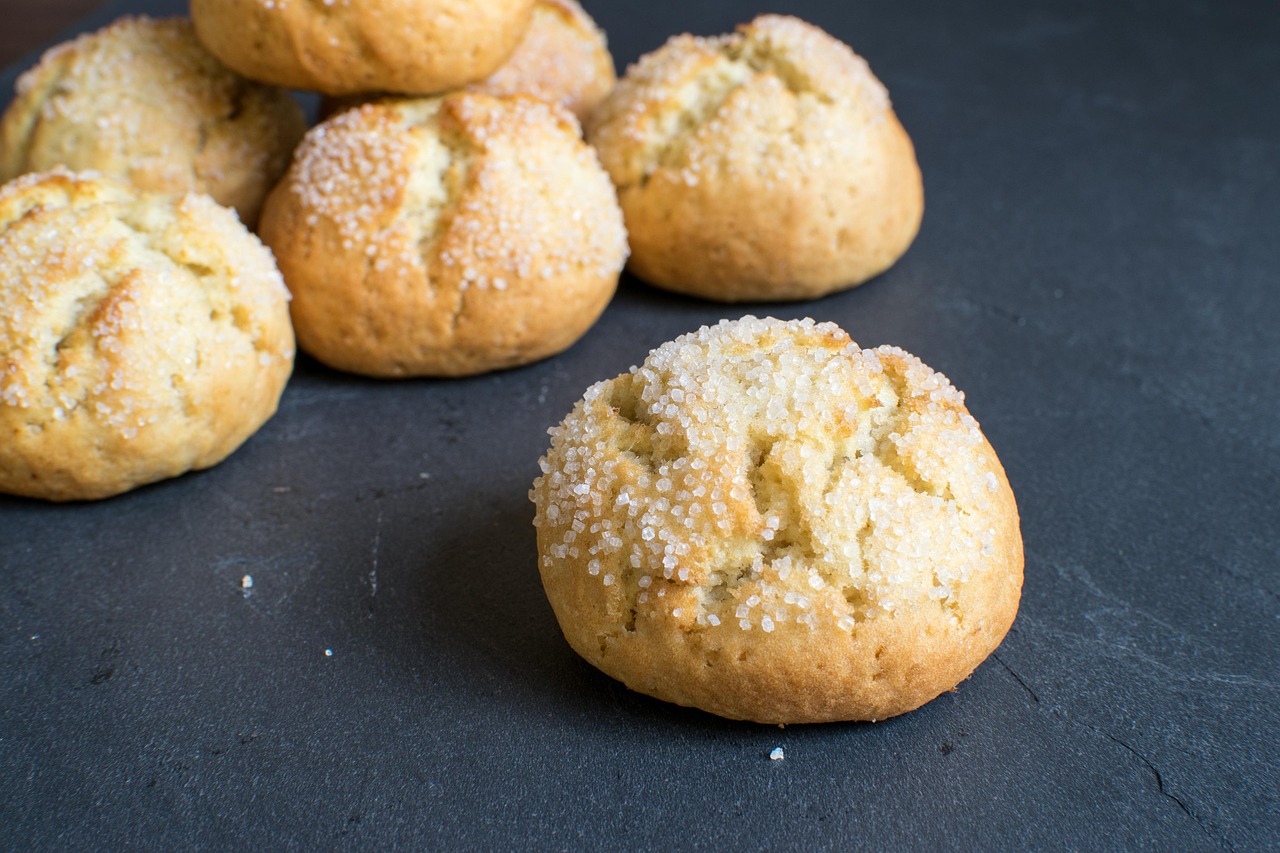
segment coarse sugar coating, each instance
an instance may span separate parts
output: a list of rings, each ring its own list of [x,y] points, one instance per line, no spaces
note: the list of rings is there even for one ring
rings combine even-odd
[[[283,173],[306,127],[301,108],[282,90],[250,81],[228,69],[197,42],[189,19],[154,19],[127,16],[103,29],[55,47],[17,81],[16,97],[0,121],[0,181],[61,166],[73,170],[91,170],[125,179],[143,191],[168,193],[201,192],[236,210],[246,223],[253,224],[266,194]]]
[[[274,252],[293,295],[292,314],[302,348],[333,367],[374,376],[460,376],[528,363],[566,349],[588,330],[612,298],[627,252],[625,231],[612,186],[592,151],[581,139],[575,118],[562,107],[527,96],[504,98],[462,91],[439,99],[386,100],[346,111],[310,131],[289,172],[267,201],[259,232]]]
[[[722,301],[808,299],[857,285],[887,269],[904,253],[916,235],[923,212],[923,187],[912,144],[892,109],[885,89],[860,56],[821,30],[795,18],[767,14],[720,38],[677,36],[630,68],[588,122],[588,137],[617,186],[632,243],[631,271],[646,281],[668,289]]]
[[[112,178],[59,171],[23,176],[0,189],[0,491],[53,500],[97,499],[222,461],[272,416],[293,366],[294,342],[287,309],[288,293],[268,251],[229,211],[203,195],[172,196],[141,194]]]
[[[447,91],[487,77],[510,56],[529,24],[534,0],[269,0],[192,0],[190,10],[199,38],[215,55],[247,77],[293,88],[312,90],[335,96],[372,92],[425,95]]]
[[[747,317],[690,333],[658,348],[633,372],[594,385],[556,429],[532,491],[543,585],[569,644],[589,662],[637,691],[732,718],[778,723],[881,719],[916,708],[959,683],[998,645],[1015,618],[1022,583],[1022,548],[1016,504],[1000,462],[947,378],[897,348],[861,349],[834,324]]]

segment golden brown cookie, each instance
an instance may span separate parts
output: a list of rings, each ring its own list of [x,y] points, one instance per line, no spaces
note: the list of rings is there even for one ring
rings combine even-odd
[[[814,298],[858,284],[887,269],[906,251],[918,229],[923,209],[922,183],[912,144],[891,108],[886,91],[859,56],[821,30],[795,18],[764,15],[727,36],[709,39],[678,36],[631,68],[592,117],[587,134],[617,186],[631,239],[631,270],[653,285],[706,298],[727,301]]]
[[[614,87],[616,80],[613,60],[604,34],[576,0],[537,0],[529,28],[511,58],[492,75],[471,88],[496,95],[529,94],[560,103],[584,121]]]
[[[611,184],[569,113],[561,107],[525,96],[504,99],[462,92],[441,99],[385,101],[348,110],[309,132],[284,180],[269,196],[259,231],[273,250],[294,297],[292,311],[300,345],[319,360],[343,370],[381,377],[472,374],[531,362],[568,348],[594,323],[613,295],[626,254],[625,232]]]
[[[227,69],[198,43],[188,20],[130,17],[54,48],[18,80],[17,95],[0,122],[0,181],[61,166],[74,170],[93,170],[123,178],[142,190],[167,193],[202,192],[237,210],[244,221],[253,224],[265,195],[282,174],[306,127],[301,108],[282,90],[252,82]]]
[[[1014,620],[1020,595],[1023,559],[1017,507],[1000,462],[948,380],[898,348],[861,349],[833,324],[745,317],[684,336],[653,351],[639,369],[593,386],[556,429],[532,491],[542,580],[568,644],[591,663],[639,692],[728,717],[775,723],[881,719],[912,710],[955,686],[995,649]]]
[[[446,91],[488,77],[510,56],[528,26],[534,0],[237,0],[191,0],[190,9],[200,40],[222,61],[252,79],[334,95],[380,92],[421,95]]]
[[[288,293],[268,251],[230,212],[203,195],[171,196],[140,194],[112,178],[59,171],[25,176],[0,188],[0,491],[52,500],[99,499],[222,461],[271,417],[293,366],[294,343],[287,310]]]
[[[468,86],[468,90],[500,96],[528,94],[562,104],[583,121],[612,90],[617,81],[613,60],[608,50],[605,35],[575,0],[536,0],[530,25],[512,56],[490,77]],[[385,97],[381,95],[355,95],[343,98],[326,97],[321,100],[320,113],[325,118],[345,109]]]

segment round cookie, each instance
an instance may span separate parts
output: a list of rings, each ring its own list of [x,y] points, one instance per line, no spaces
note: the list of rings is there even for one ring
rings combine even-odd
[[[514,53],[496,72],[486,79],[468,86],[468,90],[500,96],[527,94],[560,103],[584,121],[612,90],[616,82],[613,60],[608,50],[605,35],[575,0],[536,0],[530,24]],[[379,95],[356,95],[344,98],[325,97],[321,100],[320,115],[328,117],[353,106],[379,99]]]
[[[727,36],[707,39],[679,35],[629,69],[612,94],[592,116],[587,135],[618,188],[631,240],[631,271],[644,280],[667,289],[721,301],[807,299],[856,285],[891,267],[915,238],[923,212],[922,183],[912,144],[892,110],[885,90],[860,57],[818,28],[793,18],[764,15]]]
[[[525,93],[561,103],[583,122],[614,88],[616,80],[613,60],[604,34],[576,0],[537,0],[529,28],[509,60],[487,79],[471,86],[473,90],[501,96]]]
[[[268,198],[259,232],[275,254],[294,297],[292,313],[301,347],[321,361],[343,370],[381,377],[472,374],[531,362],[568,348],[594,323],[612,297],[627,253],[625,233],[612,186],[571,116],[559,106],[525,96],[506,99],[461,92],[441,99],[385,101],[350,109],[309,132],[285,178]]]
[[[18,79],[16,97],[0,122],[0,183],[26,173],[62,166],[74,170],[92,170],[126,179],[142,190],[169,193],[202,192],[237,210],[244,222],[255,223],[262,200],[287,167],[290,154],[307,129],[301,109],[285,91],[246,80],[223,66],[197,42],[189,20],[130,17],[49,50],[35,67]]]
[[[1015,618],[1022,581],[1022,548],[1016,504],[997,456],[947,379],[898,348],[861,349],[833,324],[748,318],[693,332],[658,348],[633,372],[594,385],[556,429],[532,491],[542,582],[568,643],[592,664],[639,692],[732,718],[778,723],[881,719],[914,709],[956,685],[996,648]]]
[[[287,311],[288,293],[268,251],[230,212],[202,194],[180,197],[140,194],[110,178],[58,171],[21,177],[0,189],[0,491],[53,500],[95,499],[218,463],[236,449],[272,415],[293,365],[294,342]]]
[[[487,77],[510,56],[528,25],[534,0],[328,0],[322,3],[307,0],[191,0],[190,9],[200,40],[222,61],[252,79],[339,96],[367,92],[386,92],[421,95],[446,91]]]

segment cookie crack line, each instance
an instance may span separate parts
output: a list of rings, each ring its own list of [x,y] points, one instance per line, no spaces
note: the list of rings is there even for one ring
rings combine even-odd
[[[827,105],[835,104],[835,100],[830,94],[816,87],[810,77],[791,59],[782,51],[767,43],[749,36],[743,37],[739,36],[737,41],[721,46],[721,54],[732,61],[744,63],[756,73],[772,75],[780,81],[789,93],[797,97],[810,95]]]
[[[266,352],[265,342],[244,321],[246,314],[242,306],[237,305],[232,297],[231,289],[216,273],[212,266],[178,256],[159,234],[137,225],[131,219],[133,212],[125,207],[116,218],[120,224],[141,240],[143,249],[158,258],[164,258],[173,270],[182,270],[201,283],[201,290],[210,301],[210,319],[228,326],[244,337],[256,353]],[[220,313],[212,303],[210,285],[220,294],[227,296],[232,310]],[[132,269],[124,275],[132,274]],[[197,350],[197,360],[201,356]]]
[[[475,178],[475,149],[462,133],[443,127],[438,109],[426,119],[416,122],[414,126],[435,129],[437,137],[447,152],[447,159],[438,177],[444,190],[444,199],[436,206],[429,230],[424,229],[418,240],[418,253],[426,278],[426,286],[436,294],[440,293],[439,281],[442,262],[440,254],[442,245],[460,212],[462,200],[471,189]],[[465,312],[468,288],[458,286],[454,295],[454,300],[449,311],[448,333],[450,341],[455,337],[462,316]],[[423,224],[419,216],[414,219],[419,226]]]
[[[911,397],[905,377],[895,370],[885,369],[883,374],[892,386],[897,400],[893,408],[892,414],[874,435],[875,441],[873,451],[875,458],[888,469],[899,475],[916,494],[941,498],[955,505],[963,512],[964,508],[955,499],[949,484],[945,481],[939,484],[921,475],[915,463],[894,446],[892,436],[902,437],[909,432],[910,412],[903,403]]]

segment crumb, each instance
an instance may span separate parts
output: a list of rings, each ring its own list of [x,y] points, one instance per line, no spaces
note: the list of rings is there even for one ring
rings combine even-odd
[[[774,748],[769,754],[770,761],[779,761],[785,759],[785,754],[783,748],[779,746]]]

